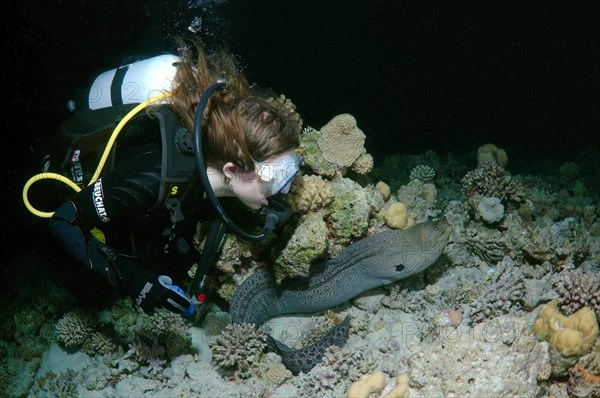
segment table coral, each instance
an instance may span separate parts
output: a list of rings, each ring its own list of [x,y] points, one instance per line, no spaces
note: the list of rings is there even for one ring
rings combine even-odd
[[[364,145],[366,137],[364,133],[357,127],[356,119],[350,114],[340,114],[331,119],[326,125],[321,128],[318,144],[326,160],[340,167],[348,167],[352,165],[357,158],[365,152]]]

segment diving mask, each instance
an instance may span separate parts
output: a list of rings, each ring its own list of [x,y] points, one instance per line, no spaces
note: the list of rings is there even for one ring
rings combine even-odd
[[[297,174],[303,161],[302,156],[295,153],[287,153],[279,157],[263,162],[256,162],[256,170],[259,178],[269,184],[268,194],[269,196],[282,193],[286,195],[289,191],[292,181]]]

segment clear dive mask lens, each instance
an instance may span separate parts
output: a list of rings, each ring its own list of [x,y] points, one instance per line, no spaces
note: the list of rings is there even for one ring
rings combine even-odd
[[[281,193],[288,193],[293,179],[297,174],[303,161],[303,157],[295,153],[268,161],[256,163],[256,168],[259,178],[269,184],[269,188],[268,192],[269,196],[275,195]]]

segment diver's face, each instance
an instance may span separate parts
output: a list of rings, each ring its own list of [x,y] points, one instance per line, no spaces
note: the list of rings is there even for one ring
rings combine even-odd
[[[291,150],[280,155],[262,162],[255,163],[255,171],[246,171],[237,167],[232,163],[228,163],[224,169],[224,173],[230,179],[229,187],[234,195],[247,206],[253,209],[257,209],[268,205],[268,197],[280,193],[287,193],[293,180],[298,172],[302,159],[295,151]]]
[[[250,172],[238,169],[231,178],[229,187],[234,195],[245,205],[252,209],[259,209],[263,206],[267,206],[268,204],[267,196],[269,193],[268,184],[259,178],[255,171]]]

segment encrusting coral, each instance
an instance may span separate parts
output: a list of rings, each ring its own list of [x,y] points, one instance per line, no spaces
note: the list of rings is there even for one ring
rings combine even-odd
[[[346,393],[346,398],[366,398],[371,397],[373,393],[380,393],[384,391],[385,379],[385,374],[379,370],[369,374],[361,376],[358,381],[354,382],[348,389]],[[404,375],[398,375],[395,380],[395,386],[388,392],[380,396],[383,398],[409,398],[408,376]]]
[[[365,152],[364,145],[366,137],[364,133],[357,127],[356,119],[350,114],[340,114],[331,119],[326,125],[321,128],[318,143],[324,158],[328,161],[335,164],[340,167],[349,167]]]
[[[286,246],[276,258],[274,271],[277,284],[280,284],[283,279],[287,277],[291,278],[296,277],[308,277],[310,267],[313,261],[322,256],[327,249],[329,243],[328,238],[329,232],[327,225],[323,219],[323,215],[319,213],[314,213],[305,216],[300,224],[293,233]]]
[[[579,310],[570,316],[566,316],[560,313],[558,309],[556,300],[553,300],[541,307],[537,320],[535,320],[534,329],[538,338],[549,338],[550,346],[559,351],[563,357],[580,356],[588,352],[594,345],[598,336],[599,330],[595,314],[590,308],[584,307]]]

